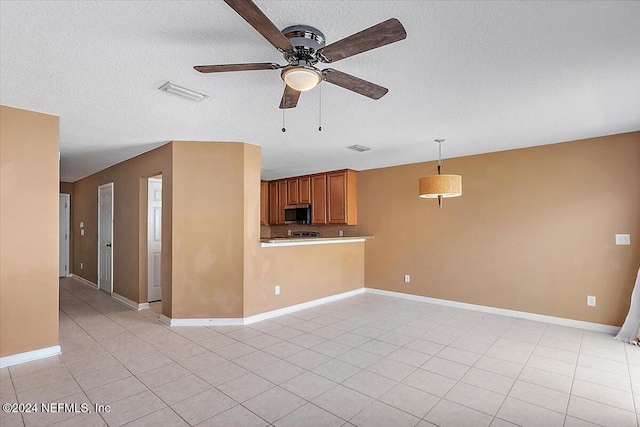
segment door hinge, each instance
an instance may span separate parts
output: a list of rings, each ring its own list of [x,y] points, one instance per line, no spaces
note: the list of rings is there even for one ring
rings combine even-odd
[[[65,240],[69,239],[68,238],[67,234],[65,234]]]
[[[68,206],[68,205],[65,201],[65,208],[69,207]]]

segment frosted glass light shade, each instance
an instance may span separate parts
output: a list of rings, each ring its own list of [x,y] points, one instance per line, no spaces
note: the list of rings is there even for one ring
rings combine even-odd
[[[322,75],[315,68],[300,66],[291,66],[293,67],[288,67],[282,72],[281,77],[289,87],[298,91],[307,91],[318,85],[322,79]]]
[[[459,175],[434,175],[423,177],[419,179],[419,197],[424,198],[438,198],[439,195],[444,198],[457,197],[462,195],[462,177]]]

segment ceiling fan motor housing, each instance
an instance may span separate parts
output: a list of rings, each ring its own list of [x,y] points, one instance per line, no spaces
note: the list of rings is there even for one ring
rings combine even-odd
[[[325,36],[321,31],[313,27],[305,25],[296,25],[285,28],[281,32],[289,41],[294,48],[294,52],[286,52],[284,56],[287,61],[292,65],[296,65],[303,61],[309,65],[313,65],[317,63],[319,59],[317,53],[318,50],[325,46]]]

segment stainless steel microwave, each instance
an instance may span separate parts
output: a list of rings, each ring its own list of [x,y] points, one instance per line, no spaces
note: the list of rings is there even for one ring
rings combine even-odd
[[[311,224],[311,204],[301,204],[303,205],[285,206],[285,223],[306,224]]]

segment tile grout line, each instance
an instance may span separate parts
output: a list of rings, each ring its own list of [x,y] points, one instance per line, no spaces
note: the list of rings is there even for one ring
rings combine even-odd
[[[631,393],[632,401],[634,405],[635,416],[636,420],[636,427],[640,427],[640,413],[638,413],[638,405],[640,405],[640,402],[636,402],[635,394],[634,391],[633,384],[631,381],[632,376],[631,375],[631,370],[629,364],[629,358],[627,353],[627,349],[625,346],[624,351],[625,355],[625,359],[627,363],[627,369],[629,374]]]
[[[580,344],[578,348],[578,354],[576,360],[576,366],[575,366],[571,382],[571,386],[569,392],[569,398],[567,401],[567,406],[565,414],[563,426],[566,423],[568,415],[568,409],[571,399],[573,395],[572,393],[574,384],[575,382],[575,377],[578,365],[579,358],[583,343],[584,339],[584,330],[582,330],[580,342]],[[583,420],[586,421],[588,420]]]
[[[545,323],[545,327],[536,342],[532,350],[527,359],[524,363],[513,383],[509,389],[509,390],[505,396],[505,398],[500,406],[496,412],[496,415],[494,416],[494,420],[497,418],[501,420],[503,419],[497,417],[499,413],[504,404],[509,397],[509,393],[511,392],[523,370],[527,365],[528,362],[533,355],[535,348],[538,344],[546,331],[549,325]],[[504,420],[510,422],[512,421]],[[524,402],[527,403],[531,404],[528,402]],[[515,399],[518,400],[520,399]],[[539,405],[534,405],[537,406]]]

